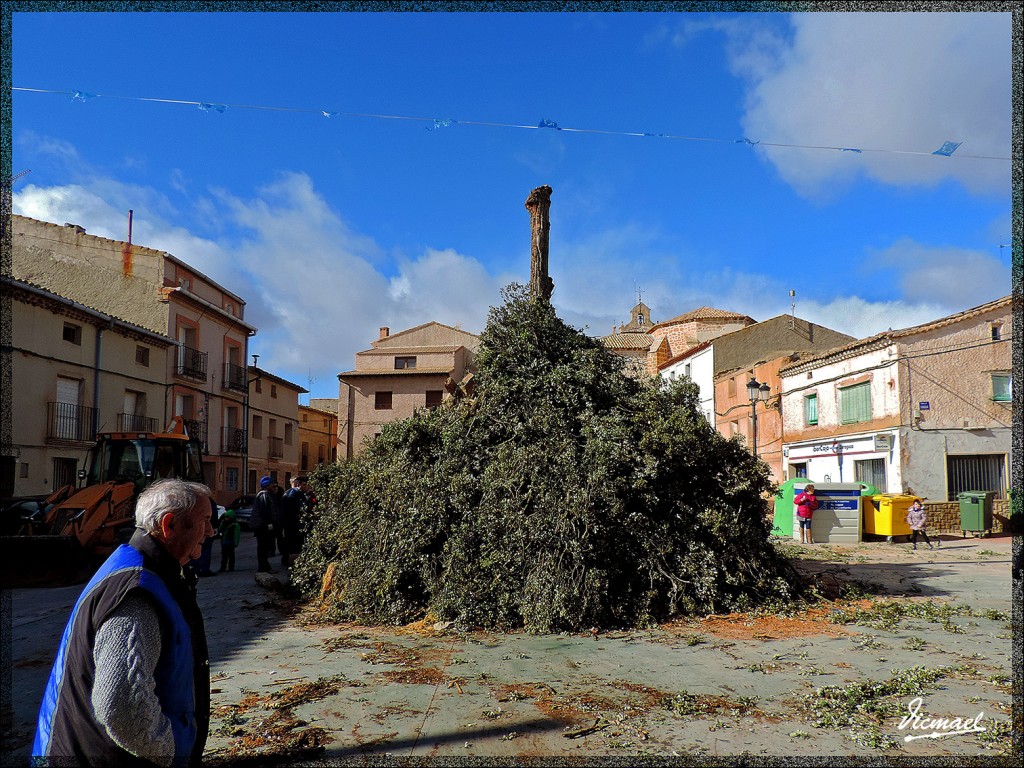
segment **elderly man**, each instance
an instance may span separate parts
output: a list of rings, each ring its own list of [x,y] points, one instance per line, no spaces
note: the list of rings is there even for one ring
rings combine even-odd
[[[136,507],[136,531],[129,543],[116,549],[92,578],[77,601],[63,635],[41,705],[32,754],[59,764],[135,766],[173,766],[199,764],[208,734],[210,711],[209,661],[203,621],[195,599],[195,579],[182,566],[200,554],[203,541],[214,534],[211,524],[212,491],[205,485],[173,479],[156,482],[140,494]]]

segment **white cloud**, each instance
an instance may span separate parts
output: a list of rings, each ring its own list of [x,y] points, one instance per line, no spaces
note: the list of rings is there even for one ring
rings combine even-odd
[[[491,274],[477,259],[450,248],[430,248],[389,265],[375,240],[353,230],[302,174],[286,174],[246,199],[216,190],[200,201],[201,221],[217,222],[212,234],[202,236],[180,226],[167,199],[151,190],[100,179],[81,184],[46,188],[29,185],[13,194],[14,212],[53,223],[73,222],[100,236],[124,240],[127,201],[135,200],[134,242],[171,253],[246,300],[246,320],[260,329],[249,349],[261,355],[260,366],[303,386],[314,377],[314,396],[335,397],[337,373],[352,368],[356,351],[368,348],[382,325],[397,331],[433,320],[474,332],[482,331],[489,307],[500,302],[500,288],[520,276]],[[705,305],[736,311],[761,321],[790,311],[789,289],[796,288],[797,316],[857,337],[919,324],[1009,293],[1009,267],[995,255],[926,246],[904,238],[867,255],[864,285],[867,291],[881,279],[903,290],[900,300],[875,300],[849,295],[825,302],[793,277],[730,271],[704,255],[666,244],[663,237],[636,224],[589,232],[585,239],[553,239],[552,252],[560,254],[552,267],[555,308],[565,321],[598,337],[627,321],[638,287],[657,322]]]
[[[786,181],[808,198],[836,195],[843,185],[863,176],[894,186],[931,186],[952,178],[974,193],[1004,193],[1010,182],[1010,161],[971,159],[964,155],[1011,157],[1011,17],[1009,13],[795,13],[787,17],[792,26],[789,38],[745,20],[727,20],[712,27],[727,34],[727,52],[733,71],[747,81],[748,93],[742,128],[746,137],[764,142],[920,152],[924,155],[877,152],[854,153],[824,150],[758,147]],[[679,45],[710,25],[689,21],[676,37]],[[930,155],[946,141],[964,142],[951,158]]]
[[[427,249],[418,257],[399,260],[397,275],[389,279],[379,268],[384,258],[373,239],[353,231],[315,190],[309,178],[302,174],[286,174],[248,200],[215,190],[199,206],[205,220],[220,217],[224,226],[215,237],[200,237],[159,215],[170,207],[165,198],[152,192],[98,177],[82,184],[45,188],[28,186],[13,195],[13,212],[45,221],[79,223],[91,234],[121,240],[126,239],[126,199],[135,200],[134,243],[169,252],[246,300],[246,320],[260,331],[250,342],[250,351],[260,354],[260,366],[305,387],[310,376],[317,381],[313,396],[336,397],[336,374],[353,366],[355,352],[369,347],[383,324],[395,331],[434,320],[475,332],[482,330],[489,306],[500,302],[500,288],[508,279],[490,275],[478,260],[450,249]]]
[[[963,249],[929,247],[907,239],[901,239],[885,249],[871,254],[870,263],[883,268],[894,268],[903,297],[910,302],[924,302],[964,308],[984,303],[1009,294],[1012,288],[1010,266],[1002,262],[998,255]]]

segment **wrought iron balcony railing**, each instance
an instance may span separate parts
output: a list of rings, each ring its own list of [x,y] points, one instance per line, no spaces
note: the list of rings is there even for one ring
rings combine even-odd
[[[175,374],[203,381],[208,381],[208,354],[186,346],[178,346]]]
[[[73,404],[56,402],[47,402],[47,440],[54,441],[92,442],[96,439],[96,409]]]
[[[209,453],[208,434],[208,425],[206,421],[191,419],[183,419],[184,424],[190,439],[197,440],[201,443],[202,447],[204,453]]]
[[[247,385],[247,371],[245,367],[228,362],[224,363],[223,388],[245,392]]]
[[[243,454],[246,452],[247,438],[246,430],[233,427],[224,427],[222,439],[222,452],[226,454]]]
[[[159,424],[157,419],[135,414],[120,413],[117,418],[118,432],[155,432],[159,431]]]

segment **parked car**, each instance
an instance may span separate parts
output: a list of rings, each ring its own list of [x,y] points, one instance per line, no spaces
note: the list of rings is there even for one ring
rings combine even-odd
[[[234,511],[238,522],[243,529],[248,529],[253,506],[256,496],[254,495],[243,495],[236,498],[226,508]]]
[[[32,533],[40,533],[43,529],[43,523],[46,513],[52,505],[45,504],[46,496],[8,498],[0,512],[0,535],[17,535],[28,521],[32,523]]]

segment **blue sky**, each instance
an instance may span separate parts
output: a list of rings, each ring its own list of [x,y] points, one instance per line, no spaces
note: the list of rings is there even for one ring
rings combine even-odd
[[[858,337],[934,319],[1011,293],[1011,15],[1007,13],[35,13],[13,13],[12,173],[32,169],[13,186],[14,212],[124,240],[128,209],[134,209],[134,242],[173,253],[245,299],[260,365],[325,397],[337,397],[337,377],[386,325],[396,331],[433,320],[479,332],[505,284],[528,281],[530,232],[524,201],[535,186],[552,185],[550,269],[559,316],[596,336],[627,320],[639,287],[657,322],[706,304],[764,319],[788,312],[794,289],[797,315]],[[947,141],[963,142],[949,158],[930,154]],[[224,111],[199,109],[195,102],[228,105]],[[545,119],[564,129],[536,128]]]

